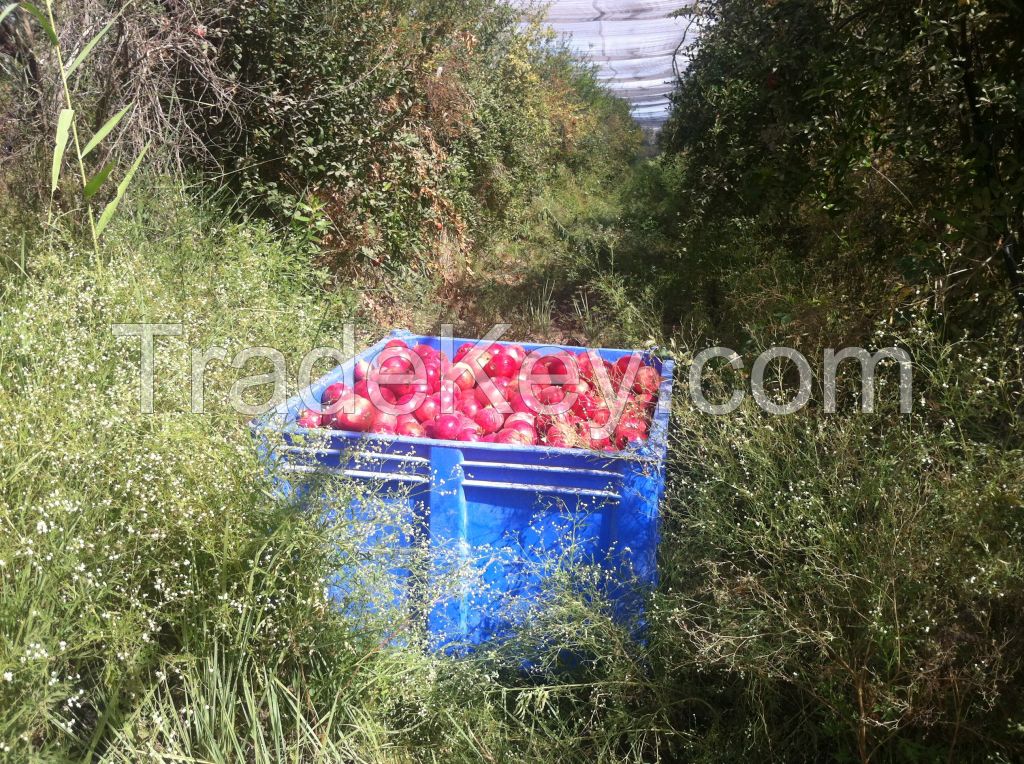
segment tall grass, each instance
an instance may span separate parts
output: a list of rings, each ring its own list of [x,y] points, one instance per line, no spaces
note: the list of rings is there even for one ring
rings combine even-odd
[[[643,628],[613,618],[601,573],[566,554],[546,561],[548,582],[536,603],[508,602],[524,626],[514,639],[459,659],[427,652],[412,613],[381,606],[380,583],[366,579],[339,610],[324,597],[335,573],[355,555],[367,556],[360,530],[279,501],[267,483],[244,422],[220,403],[238,371],[211,365],[207,416],[188,414],[188,346],[269,344],[298,357],[356,308],[355,295],[321,290],[326,275],[309,266],[304,242],[279,238],[261,225],[230,223],[169,192],[134,203],[108,233],[109,266],[98,272],[74,256],[74,238],[35,252],[31,276],[5,290],[0,325],[0,716],[0,743],[8,760],[55,759],[107,761],[642,761],[855,758],[877,760],[1016,755],[1020,652],[1022,452],[1020,425],[1019,354],[992,337],[949,342],[917,315],[881,329],[878,343],[899,342],[916,353],[918,406],[909,418],[897,415],[891,381],[880,389],[878,415],[854,415],[851,388],[839,416],[766,417],[750,406],[727,418],[707,418],[678,400],[662,537],[661,588],[649,596]],[[112,336],[110,323],[181,320],[184,336],[159,340],[155,415],[138,413],[138,345]],[[336,481],[320,487],[344,499],[352,488]]]
[[[894,343],[912,349],[915,359],[915,413],[898,414],[894,372],[880,387],[881,408],[873,415],[855,413],[857,389],[846,390],[846,414],[770,417],[751,403],[729,418],[683,418],[673,452],[679,471],[668,507],[675,542],[663,550],[673,592],[664,592],[661,626],[678,641],[670,663],[720,673],[743,697],[728,713],[753,747],[790,761],[852,756],[862,761],[972,757],[982,750],[998,759],[1020,749],[1021,740],[1014,728],[1021,682],[1018,639],[1022,573],[1021,541],[1024,455],[1021,425],[1020,348],[1002,348],[1001,329],[980,340],[943,341],[921,316],[907,317],[894,333],[888,326],[874,336],[880,346]]]
[[[354,315],[355,297],[346,291],[323,292],[326,275],[309,266],[304,242],[284,240],[258,224],[237,224],[198,209],[178,192],[160,191],[138,199],[109,231],[102,271],[75,257],[75,237],[55,238],[32,254],[29,278],[7,286],[0,323],[0,623],[0,754],[12,759],[254,761],[536,760],[554,752],[562,759],[592,750],[613,761],[621,732],[599,722],[605,705],[637,690],[640,652],[620,625],[578,587],[580,577],[553,585],[537,629],[517,648],[456,661],[422,651],[419,627],[403,612],[381,606],[380,588],[365,580],[340,611],[324,595],[337,571],[355,557],[367,557],[359,532],[278,500],[268,484],[245,422],[222,402],[240,371],[213,363],[207,379],[207,415],[190,414],[190,348],[271,345],[295,359],[332,336],[339,322]],[[521,676],[524,656],[558,658],[545,634],[570,634],[589,611],[594,623],[576,642],[587,650],[615,644],[586,677],[557,682],[552,674]],[[154,415],[139,413],[139,342],[113,336],[112,323],[181,322],[183,335],[158,339]],[[326,486],[342,503],[352,490],[342,481]],[[605,673],[627,677],[602,690]]]
[[[907,284],[886,282],[869,294],[802,263],[746,220],[733,220],[714,250],[696,252],[665,222],[681,183],[673,163],[632,168],[607,145],[572,157],[615,155],[586,168],[567,162],[526,209],[482,237],[454,281],[425,262],[386,267],[387,283],[371,293],[313,264],[322,233],[310,208],[291,234],[226,216],[154,179],[114,217],[89,208],[109,166],[87,173],[90,144],[114,133],[117,116],[80,147],[73,99],[65,93],[50,175],[62,205],[88,208],[89,238],[58,215],[33,238],[8,225],[2,238],[20,278],[4,280],[0,298],[0,760],[25,761],[337,762],[561,762],[1018,760],[1024,752],[1020,634],[1024,609],[1024,448],[1021,349],[1008,320],[972,334],[953,336],[926,288],[906,313]],[[274,346],[292,360],[336,337],[341,322],[355,320],[367,340],[397,325],[428,327],[451,310],[472,330],[496,319],[510,320],[517,336],[621,346],[660,345],[684,364],[715,332],[728,331],[748,359],[775,342],[797,343],[815,362],[838,335],[875,347],[899,344],[915,356],[915,412],[898,415],[893,380],[885,378],[877,415],[855,415],[856,389],[845,379],[840,414],[826,417],[816,403],[791,418],[767,417],[749,401],[731,417],[707,417],[690,406],[682,383],[675,406],[657,591],[648,593],[642,620],[622,623],[605,595],[608,574],[574,557],[572,546],[538,563],[545,582],[538,599],[505,603],[521,625],[514,638],[457,659],[423,649],[422,608],[443,595],[444,578],[392,603],[387,549],[366,549],[368,528],[283,501],[268,482],[245,422],[223,403],[240,370],[216,362],[208,367],[205,416],[190,413],[191,348]],[[113,335],[113,323],[180,322],[182,335],[158,339],[156,414],[139,412],[139,343]],[[376,560],[375,574],[347,580],[340,608],[328,597],[352,559]],[[345,480],[325,478],[314,486],[341,504],[356,494]],[[102,244],[103,268],[79,255]],[[36,10],[37,24],[55,26],[52,10]],[[728,396],[725,381],[712,378],[708,392]]]
[[[149,149],[148,144],[133,158],[121,181],[99,215],[94,214],[93,203],[118,163],[112,158],[98,165],[88,159],[113,132],[135,104],[129,103],[96,128],[87,141],[83,140],[79,128],[79,106],[73,94],[72,81],[81,66],[90,64],[97,47],[114,27],[120,12],[105,24],[70,57],[61,42],[61,31],[52,0],[46,0],[43,9],[30,2],[12,3],[0,10],[0,23],[10,15],[20,12],[32,18],[39,26],[50,45],[55,64],[54,68],[59,82],[61,108],[57,116],[50,163],[50,202],[49,219],[53,220],[54,198],[60,187],[69,144],[77,173],[77,188],[70,200],[72,209],[83,203],[94,252],[98,254],[100,237],[108,226]]]

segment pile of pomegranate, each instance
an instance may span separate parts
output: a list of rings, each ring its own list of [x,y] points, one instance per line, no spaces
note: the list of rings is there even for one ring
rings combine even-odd
[[[352,389],[341,383],[331,384],[322,394],[319,410],[304,409],[297,418],[300,427],[471,442],[499,443],[514,446],[542,445],[549,447],[617,451],[647,440],[662,376],[638,354],[624,356],[613,364],[600,358],[596,351],[529,353],[518,344],[461,345],[451,359],[431,345],[421,344],[411,347],[401,339],[391,339],[371,364],[362,359],[356,364]]]

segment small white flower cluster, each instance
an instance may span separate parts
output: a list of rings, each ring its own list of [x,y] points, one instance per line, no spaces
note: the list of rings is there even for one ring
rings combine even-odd
[[[75,693],[66,699],[63,706],[69,711],[74,711],[81,710],[83,706],[83,700],[85,696],[85,690],[80,688],[74,692]],[[80,680],[80,675],[76,675],[75,678]]]
[[[21,659],[21,663],[25,663],[29,660],[44,660],[49,658],[50,654],[42,644],[36,642],[32,642],[26,647],[25,654]]]

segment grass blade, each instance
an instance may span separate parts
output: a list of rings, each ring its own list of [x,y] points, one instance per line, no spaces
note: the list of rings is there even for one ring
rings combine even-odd
[[[82,158],[86,157],[111,131],[118,124],[128,111],[132,108],[133,104],[129,104],[116,114],[111,117],[105,124],[101,126],[88,142],[82,152]]]
[[[125,193],[134,175],[138,169],[151,144],[147,144],[139,154],[126,175],[118,186],[115,196],[105,207],[96,225],[96,237],[100,236],[110,221]]]
[[[56,191],[58,184],[65,151],[68,141],[70,128],[74,115],[74,111],[70,109],[62,109],[58,118],[52,162],[51,175],[51,194]]]
[[[0,23],[2,23],[10,13],[11,13],[18,7],[18,3],[13,3],[4,7],[0,12]]]
[[[73,73],[83,62],[88,56],[96,45],[110,29],[116,19],[116,17],[110,21],[89,41],[78,55],[68,66],[65,71],[65,78],[70,78]]]
[[[46,15],[42,10],[32,3],[28,2],[21,2],[21,7],[32,15],[40,25],[46,34],[52,45],[58,46],[58,37],[52,25]]]
[[[114,161],[108,161],[88,182],[85,187],[83,192],[84,198],[88,201],[94,196],[110,174],[114,166]]]

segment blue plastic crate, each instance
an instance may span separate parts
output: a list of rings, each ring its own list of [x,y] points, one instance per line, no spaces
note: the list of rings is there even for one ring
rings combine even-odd
[[[396,506],[419,524],[421,531],[412,534],[382,522],[376,539],[386,538],[396,553],[393,594],[398,599],[414,576],[426,577],[449,593],[425,611],[426,628],[433,647],[449,650],[502,638],[516,629],[518,616],[542,592],[543,578],[561,559],[601,565],[615,583],[608,593],[620,618],[640,616],[643,589],[656,585],[659,503],[662,495],[674,364],[643,353],[645,361],[660,369],[662,381],[648,441],[617,453],[545,447],[463,442],[298,428],[297,415],[335,382],[350,380],[357,359],[373,360],[391,338],[440,347],[439,338],[398,331],[341,366],[286,403],[286,409],[253,421],[253,430],[282,494],[294,495],[300,489],[296,477],[325,473],[340,474],[364,484],[377,500]],[[331,591],[336,600],[343,601],[348,576],[359,576],[358,561],[340,573]],[[402,550],[425,549],[426,571],[403,566]],[[320,507],[329,514],[361,515],[363,505],[355,500],[350,507]],[[523,344],[528,352],[580,351],[585,348]],[[609,362],[636,351],[604,349],[596,351]],[[453,347],[477,340],[457,338]]]

